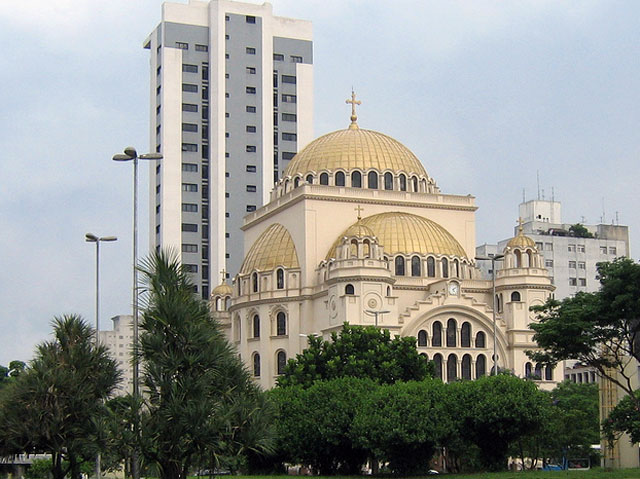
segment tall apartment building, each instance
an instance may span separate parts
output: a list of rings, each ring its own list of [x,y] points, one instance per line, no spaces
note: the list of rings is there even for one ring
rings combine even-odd
[[[119,315],[111,318],[113,322],[113,329],[110,331],[100,331],[99,335],[100,339],[100,343],[107,347],[112,358],[117,361],[118,368],[122,373],[122,379],[116,391],[116,395],[124,395],[133,391],[133,372],[132,355],[133,333],[133,316],[129,315]]]
[[[239,270],[244,254],[241,226],[243,216],[265,203],[274,184],[296,152],[313,138],[312,125],[313,102],[312,29],[310,22],[274,16],[270,4],[259,5],[223,0],[189,0],[189,4],[163,3],[161,22],[143,44],[150,51],[151,85],[151,143],[165,158],[150,169],[150,242],[152,248],[173,248],[181,253],[182,262],[193,275],[194,283],[204,299],[220,281],[220,271],[225,270],[228,278]]]
[[[544,257],[545,266],[548,270],[555,286],[555,297],[560,299],[573,295],[578,291],[591,292],[597,291],[600,287],[596,266],[598,262],[609,261],[621,256],[629,256],[629,234],[627,226],[602,224],[584,226],[593,237],[577,237],[570,233],[571,223],[562,223],[561,202],[544,200],[531,200],[518,205],[524,233],[535,241],[537,247]],[[476,254],[484,257],[502,253],[509,238],[494,244],[484,244],[476,247]],[[490,276],[490,262],[479,262],[479,266],[487,276]]]

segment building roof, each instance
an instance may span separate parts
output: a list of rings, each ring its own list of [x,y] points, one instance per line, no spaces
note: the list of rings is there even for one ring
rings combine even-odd
[[[398,212],[389,212],[375,215],[364,218],[354,225],[350,226],[346,231],[337,238],[327,255],[327,259],[336,257],[336,249],[344,236],[349,236],[348,232],[352,230],[358,223],[372,231],[377,238],[379,244],[383,246],[386,254],[393,255],[398,253],[405,254],[417,253],[422,254],[451,255],[466,258],[467,256],[462,246],[445,228],[430,220],[413,214]]]
[[[276,223],[269,226],[257,239],[253,244],[245,258],[240,270],[240,274],[246,274],[256,270],[260,271],[271,270],[279,266],[287,268],[299,268],[299,262],[295,246],[288,230],[280,224]]]

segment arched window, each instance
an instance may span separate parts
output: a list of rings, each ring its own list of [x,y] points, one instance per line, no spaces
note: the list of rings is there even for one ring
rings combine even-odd
[[[356,257],[358,256],[358,243],[356,239],[353,239],[350,244],[350,256],[355,258]]]
[[[455,320],[452,318],[447,321],[446,342],[446,347],[456,347],[457,337],[457,325]]]
[[[456,258],[453,262],[453,273],[454,277],[456,277],[460,278],[460,267],[459,262]]]
[[[528,361],[525,365],[525,378],[531,378],[532,376],[532,364],[529,362]]]
[[[503,311],[504,300],[503,295],[501,292],[499,295],[499,299],[498,304],[499,306],[498,311],[502,313]]]
[[[435,259],[432,257],[428,257],[427,260],[427,276],[430,277],[435,277]]]
[[[476,336],[475,345],[476,348],[485,348],[486,346],[486,337],[484,332],[480,331],[479,331]]]
[[[515,256],[516,264],[516,268],[518,268],[522,267],[522,258],[521,253],[519,250],[515,250]]]
[[[300,177],[296,177],[294,180],[294,188],[295,188],[299,187],[300,183]]]
[[[406,191],[407,187],[407,182],[406,177],[404,174],[400,174],[402,175],[399,175],[399,186],[401,191]]]
[[[252,291],[255,292],[253,293],[258,292],[258,276],[256,272],[255,271],[252,275]]]
[[[354,187],[361,188],[362,186],[362,176],[360,172],[356,171],[353,171],[351,175],[351,186]]]
[[[393,188],[393,175],[389,172],[388,172],[384,174],[384,189],[387,190],[392,190]]]
[[[363,243],[363,250],[364,256],[365,258],[369,258],[371,255],[371,249],[369,240],[364,240]]]
[[[412,180],[412,187],[413,187],[412,191],[414,192],[418,192],[418,178],[415,176],[413,176],[411,180]]]
[[[480,378],[486,375],[486,359],[484,355],[479,355],[476,359],[476,379]]]
[[[287,326],[286,317],[285,313],[281,311],[277,313],[276,320],[276,335],[279,336],[283,336],[287,334]]]
[[[420,330],[418,333],[417,340],[418,346],[426,347],[427,345],[427,334],[425,330]]]
[[[310,174],[306,176],[306,182],[309,184],[313,184],[313,176],[314,175]]]
[[[411,274],[412,276],[417,277],[421,276],[421,261],[419,257],[417,256],[413,256],[411,260]]]
[[[340,171],[335,174],[335,185],[338,186],[345,186],[345,174],[342,172]]]
[[[464,322],[461,329],[461,347],[471,347],[471,327],[470,323],[466,322]]]
[[[443,360],[442,355],[438,353],[434,356],[433,360],[435,368],[435,377],[441,380],[443,379],[442,368],[442,364]]]
[[[548,381],[554,380],[553,379],[553,370],[552,366],[548,365],[545,368],[545,375],[544,379]]]
[[[277,368],[277,374],[280,375],[284,374],[287,360],[285,351],[279,351],[277,354],[276,358]]]
[[[284,289],[284,270],[282,269],[277,269],[276,274],[276,283],[277,289]]]
[[[224,300],[224,310],[227,311],[228,311],[230,305],[231,299],[228,295]]]
[[[386,292],[386,296],[391,296],[391,290],[390,286],[387,286]]]
[[[521,300],[521,296],[519,292],[517,291],[515,291],[511,293],[511,301],[514,302],[520,302]]]
[[[253,316],[253,337],[255,338],[259,338],[260,336],[260,321],[259,314],[258,316],[257,314]]]
[[[320,180],[319,180],[321,185],[328,185],[329,181],[329,177],[327,173],[322,173],[320,176]]]
[[[542,377],[542,365],[538,363],[537,365],[536,363],[534,375],[536,379],[541,379]]]
[[[502,309],[500,303],[500,299],[499,295],[496,294],[495,297],[495,306],[496,312],[501,312]]]
[[[457,356],[454,354],[449,354],[447,361],[447,382],[452,382],[457,380]]]
[[[442,327],[441,322],[437,321],[433,323],[432,330],[432,346],[435,347],[441,347],[442,345]]]
[[[377,172],[373,171],[368,172],[368,188],[371,189],[377,189],[378,187],[378,176]]]
[[[442,258],[442,277],[444,278],[448,278],[449,276],[449,263],[447,258]]]
[[[463,380],[471,380],[472,378],[471,367],[471,357],[468,353],[463,356],[462,363],[462,374],[461,376]]]
[[[253,358],[253,374],[255,377],[259,377],[261,375],[261,371],[260,356],[258,353],[254,353]]]
[[[345,295],[353,295],[355,294],[355,290],[353,285],[351,284],[347,284],[345,287]]]
[[[404,257],[398,255],[395,259],[395,275],[397,276],[401,276],[405,275],[405,261]]]
[[[238,296],[240,296],[242,295],[241,282],[241,281],[238,277],[237,290]]]

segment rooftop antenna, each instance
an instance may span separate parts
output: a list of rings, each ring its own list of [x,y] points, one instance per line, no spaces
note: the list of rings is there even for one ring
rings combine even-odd
[[[581,216],[581,224],[585,224],[586,222],[586,218],[585,216]]]
[[[526,202],[525,189],[526,188],[523,188],[522,193],[522,202],[524,203]]]
[[[615,213],[615,224],[618,225],[619,225],[619,213],[617,210]]]
[[[606,221],[605,208],[605,200],[603,196],[602,198],[602,218],[601,222],[603,225]]]
[[[545,197],[544,193],[544,189],[541,190],[542,194],[542,199],[544,202]]]
[[[536,170],[537,184],[537,199],[540,200],[540,185],[539,174],[539,170]]]
[[[552,187],[552,202],[556,201],[555,200],[555,196],[554,187]]]

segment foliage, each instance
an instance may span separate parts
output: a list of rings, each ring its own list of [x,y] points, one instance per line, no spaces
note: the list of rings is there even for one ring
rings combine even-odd
[[[625,396],[615,407],[609,415],[603,422],[602,426],[603,432],[609,443],[612,443],[620,437],[621,433],[627,433],[630,437],[633,443],[640,442],[640,411],[637,406],[640,401],[640,390],[630,395]]]
[[[23,372],[3,390],[0,399],[0,454],[7,455],[21,453],[48,453],[52,455],[51,473],[55,479],[62,479],[68,472],[72,479],[80,479],[81,463],[92,459],[102,445],[98,443],[98,425],[104,413],[103,401],[112,393],[120,377],[115,361],[109,357],[106,346],[93,344],[94,330],[75,314],[53,319],[54,340],[42,343],[37,348],[35,358]]]
[[[570,236],[585,238],[593,238],[593,234],[590,232],[588,230],[583,224],[577,223],[578,224],[571,225],[569,229]]]
[[[384,385],[370,393],[368,398],[357,412],[354,429],[360,444],[371,451],[376,459],[388,463],[392,473],[406,474],[424,473],[429,470],[429,463],[442,439],[450,433],[453,425],[447,410],[445,398],[446,386],[439,380],[433,379],[421,382],[400,382],[390,385]]]
[[[51,473],[50,473],[52,466],[52,459],[35,459],[32,463],[27,469],[25,475],[27,479],[48,479]]]
[[[631,373],[635,374],[635,368],[628,368],[633,358],[640,359],[640,265],[627,258],[619,258],[612,262],[597,264],[602,288],[596,293],[578,293],[574,296],[560,301],[550,299],[543,305],[531,308],[538,313],[538,323],[532,323],[531,327],[535,332],[534,339],[543,351],[527,353],[535,361],[548,364],[553,364],[566,359],[575,359],[598,370],[600,374],[619,386],[635,400],[631,378]]]
[[[0,389],[8,384],[12,381],[16,380],[25,369],[27,364],[18,360],[14,360],[9,363],[8,367],[2,366],[0,364]]]
[[[323,381],[318,381],[306,390],[300,385],[276,388],[269,393],[277,407],[278,450],[286,461],[308,465],[322,474],[333,474],[337,472],[348,474],[357,474],[367,459],[367,450],[357,444],[353,426],[355,417],[366,399],[377,386],[372,380],[346,377]]]
[[[231,460],[249,450],[261,452],[270,450],[268,415],[260,416],[262,404],[261,393],[253,383],[234,351],[224,338],[217,324],[211,319],[207,303],[198,298],[188,277],[177,259],[160,251],[146,260],[141,269],[147,285],[147,303],[142,316],[140,342],[140,359],[143,366],[144,403],[141,416],[141,451],[147,461],[156,466],[162,479],[185,479],[190,467],[206,465],[211,469],[215,468],[223,456],[230,463],[239,463]]]
[[[344,377],[370,378],[382,384],[390,384],[397,381],[422,380],[433,375],[430,371],[427,361],[417,353],[415,337],[396,337],[392,339],[389,331],[371,326],[367,327],[351,326],[346,322],[339,333],[332,333],[330,342],[314,335],[308,337],[308,348],[287,363],[284,374],[278,378],[278,386],[302,385],[309,388],[316,380],[327,380]]]

